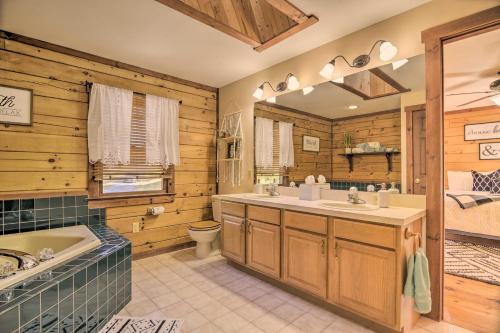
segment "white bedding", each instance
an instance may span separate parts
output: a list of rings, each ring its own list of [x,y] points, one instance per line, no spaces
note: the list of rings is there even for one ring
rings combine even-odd
[[[494,202],[466,209],[462,209],[455,200],[445,195],[445,228],[450,229],[492,236],[500,237],[500,202]],[[455,194],[474,194],[478,195],[485,194],[489,194],[489,192],[469,191],[446,191],[446,193]]]

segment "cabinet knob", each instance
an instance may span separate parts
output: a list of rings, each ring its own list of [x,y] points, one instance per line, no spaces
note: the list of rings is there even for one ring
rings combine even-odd
[[[248,223],[248,234],[251,234],[252,226],[252,224],[250,223]]]
[[[240,223],[240,232],[243,233],[244,233],[244,223],[242,223],[244,222]]]
[[[324,238],[321,242],[321,252],[324,256],[326,253],[326,241]]]
[[[416,178],[414,182],[417,184],[420,184],[421,182],[422,181],[418,178]]]

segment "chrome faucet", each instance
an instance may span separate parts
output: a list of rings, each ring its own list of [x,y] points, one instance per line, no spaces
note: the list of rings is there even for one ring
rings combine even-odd
[[[17,270],[26,270],[35,267],[39,265],[39,260],[35,258],[35,257],[28,253],[21,251],[9,249],[0,249],[0,256],[3,256],[13,258],[17,260],[18,264]]]
[[[281,194],[278,191],[278,185],[274,183],[270,184],[269,183],[266,187],[266,191],[268,192],[270,196],[278,196]]]
[[[348,196],[348,200],[347,201],[352,203],[355,204],[359,204],[366,203],[366,201],[362,199],[359,198],[359,192],[357,188],[358,187],[351,187],[349,190]]]

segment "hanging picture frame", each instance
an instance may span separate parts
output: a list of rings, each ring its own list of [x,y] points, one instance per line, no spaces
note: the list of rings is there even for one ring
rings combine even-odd
[[[32,122],[33,95],[33,91],[30,89],[14,87],[10,86],[0,85],[0,123],[6,124],[6,126],[11,124],[16,125],[21,125],[30,126]]]
[[[482,160],[500,160],[500,142],[490,142],[488,143],[480,143],[479,146],[479,159]]]
[[[303,151],[318,152],[320,151],[320,138],[318,137],[316,137],[304,135],[303,138]]]
[[[464,140],[467,141],[483,140],[500,139],[500,122],[490,122],[486,123],[468,124],[464,125]]]

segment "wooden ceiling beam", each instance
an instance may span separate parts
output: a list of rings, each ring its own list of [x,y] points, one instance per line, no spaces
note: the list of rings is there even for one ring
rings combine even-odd
[[[265,1],[278,10],[284,14],[289,17],[294,21],[300,24],[308,20],[309,17],[306,14],[296,7],[293,4],[286,0],[265,0]]]
[[[261,46],[260,42],[227,25],[213,17],[187,4],[180,0],[155,0],[162,4],[180,12],[192,18],[210,26],[235,38],[250,45],[255,48]]]
[[[261,52],[277,44],[287,38],[303,30],[319,21],[319,20],[316,16],[312,15],[307,18],[307,20],[299,24],[293,26],[287,30],[271,39],[265,42],[261,45],[254,48],[254,51]]]

